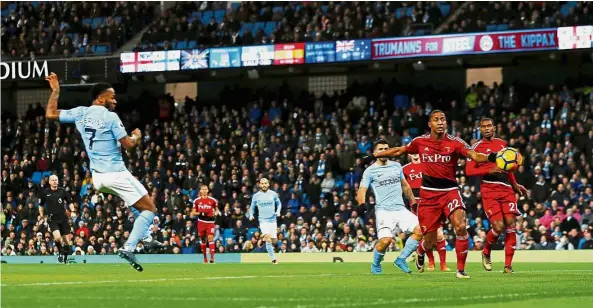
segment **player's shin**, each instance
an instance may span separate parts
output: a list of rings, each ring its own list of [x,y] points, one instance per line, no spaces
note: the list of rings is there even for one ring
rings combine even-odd
[[[505,267],[509,267],[508,268],[512,267],[512,260],[514,256],[517,241],[516,238],[516,231],[514,225],[513,226],[507,227],[506,231],[505,242]]]
[[[487,255],[490,255],[491,253],[491,249],[493,244],[497,242],[499,237],[499,233],[498,233],[493,229],[492,229],[487,233],[486,240],[486,241],[484,245],[483,253]]]
[[[402,259],[405,260],[417,249],[419,242],[422,238],[421,232],[420,231],[418,227],[417,226],[418,232],[413,233],[406,242],[404,247],[398,259]]]
[[[136,220],[135,219],[134,225],[129,237],[124,246],[124,249],[128,251],[133,251],[140,240],[145,236],[146,232],[153,221],[154,215],[153,211],[143,210],[140,214]]]
[[[211,240],[209,243],[210,257],[210,261],[213,262],[214,262],[214,257],[216,249],[215,248],[215,243]]]
[[[276,260],[275,259],[274,250],[271,240],[267,240],[266,243],[266,249],[272,261]]]
[[[458,234],[456,238],[456,245],[455,249],[457,257],[457,270],[460,271],[464,271],[469,247],[469,242],[468,240],[469,236],[466,230],[463,234]]]

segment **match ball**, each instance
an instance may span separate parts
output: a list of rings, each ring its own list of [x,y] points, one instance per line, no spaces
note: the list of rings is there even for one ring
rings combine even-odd
[[[499,169],[506,171],[513,171],[517,169],[522,164],[523,160],[522,156],[516,149],[508,147],[502,150],[497,154],[496,160],[496,164]]]

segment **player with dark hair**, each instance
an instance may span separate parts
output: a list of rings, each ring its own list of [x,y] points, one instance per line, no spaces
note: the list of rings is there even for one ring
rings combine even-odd
[[[411,188],[404,177],[401,165],[386,158],[379,158],[364,171],[356,199],[359,206],[364,204],[367,191],[369,187],[373,190],[376,201],[375,210],[377,235],[379,239],[373,251],[373,262],[371,268],[371,274],[382,274],[381,262],[387,249],[392,242],[397,228],[407,233],[411,233],[400,255],[393,264],[408,275],[412,272],[405,261],[416,249],[422,237],[422,232],[419,226],[418,217],[405,208],[406,207],[401,194],[405,194],[413,208],[416,202]],[[374,144],[373,153],[377,155],[389,149],[387,141],[379,138]]]
[[[215,216],[219,215],[218,204],[217,200],[209,196],[209,189],[206,184],[202,184],[200,188],[199,197],[194,200],[193,204],[194,206],[191,213],[191,218],[197,217],[197,225],[198,235],[201,240],[200,247],[202,251],[204,259],[204,263],[208,263],[206,248],[207,243],[210,251],[210,263],[214,263],[215,247],[214,239],[215,229]]]
[[[49,179],[50,188],[44,190],[41,196],[41,204],[45,204],[44,210],[48,220],[49,228],[53,235],[55,244],[59,251],[58,262],[66,264],[68,263],[69,248],[67,245],[67,236],[72,233],[70,223],[66,213],[68,207],[72,201],[70,194],[64,189],[58,186],[59,180],[56,175],[51,175]]]
[[[143,271],[142,267],[137,261],[134,254],[136,245],[145,235],[152,222],[157,210],[145,187],[128,171],[124,162],[121,151],[121,146],[128,150],[132,149],[141,141],[141,133],[139,129],[135,129],[130,137],[126,131],[123,124],[114,110],[117,104],[115,91],[109,84],[103,83],[95,84],[91,90],[92,106],[82,106],[66,110],[58,110],[58,101],[61,90],[57,74],[52,73],[46,78],[52,90],[48,103],[45,116],[49,120],[57,120],[61,123],[74,123],[83,140],[84,146],[90,161],[90,166],[94,187],[100,191],[117,195],[124,201],[126,206],[133,206],[138,211],[133,211],[135,218],[134,224],[128,239],[122,248],[118,249],[118,255],[129,262],[132,267],[138,271]]]
[[[527,195],[527,191],[523,186],[518,184],[512,172],[504,173],[492,162],[487,162],[477,163],[469,158],[466,167],[466,172],[467,176],[480,176],[482,181],[480,187],[485,212],[492,225],[491,229],[487,234],[486,240],[482,254],[482,265],[488,271],[492,271],[491,254],[491,247],[502,233],[506,231],[505,240],[505,265],[503,273],[513,273],[512,266],[512,260],[514,255],[516,243],[516,237],[515,228],[516,216],[521,215],[517,205],[517,200],[515,192],[521,195]],[[507,145],[506,141],[494,137],[495,135],[495,128],[493,120],[489,118],[483,118],[480,123],[480,131],[483,138],[472,146],[472,150],[481,153],[487,154],[504,149]]]
[[[421,162],[425,163],[420,194],[420,203],[418,207],[418,215],[424,238],[418,246],[418,257],[416,261],[419,272],[424,270],[424,256],[426,249],[435,249],[437,240],[437,231],[441,226],[444,217],[448,218],[453,225],[456,235],[457,273],[456,278],[471,278],[465,271],[465,265],[469,246],[465,211],[465,207],[460,194],[455,174],[455,169],[460,158],[468,157],[477,162],[496,161],[496,153],[485,155],[474,151],[462,140],[447,133],[447,120],[444,112],[435,109],[430,115],[428,124],[431,133],[417,137],[408,145],[394,148],[370,156],[364,159],[400,156],[406,153],[419,154]]]
[[[420,162],[419,154],[409,154],[410,163],[406,164],[402,168],[405,177],[411,188],[416,199],[416,206],[410,205],[410,210],[417,216],[417,206],[420,201],[420,190],[422,182],[423,166]],[[446,241],[443,234],[443,228],[439,227],[437,231],[437,250],[440,261],[440,267],[441,271],[450,271],[446,264]],[[429,260],[428,271],[434,271],[435,265],[434,255],[432,250],[427,250],[426,254]]]

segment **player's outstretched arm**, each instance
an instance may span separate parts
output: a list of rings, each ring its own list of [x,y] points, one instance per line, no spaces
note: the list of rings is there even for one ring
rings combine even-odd
[[[488,164],[480,164],[471,159],[468,159],[466,163],[466,175],[469,176],[484,176],[490,174],[502,172],[499,168],[495,166],[495,167],[488,166]]]
[[[495,152],[491,153],[487,155],[485,154],[479,153],[473,150],[467,150],[467,154],[466,156],[472,160],[478,163],[487,162],[495,162],[497,153]]]
[[[45,115],[46,119],[51,120],[59,120],[60,110],[58,110],[58,101],[60,93],[60,87],[58,78],[56,74],[52,72],[52,73],[44,79],[48,81],[52,91],[49,98],[47,107]]]
[[[378,158],[388,158],[400,156],[406,153],[406,147],[404,146],[400,147],[396,147],[388,149],[379,153],[374,157]]]

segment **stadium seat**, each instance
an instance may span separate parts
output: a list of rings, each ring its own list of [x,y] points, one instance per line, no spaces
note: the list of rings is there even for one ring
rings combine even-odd
[[[497,27],[497,31],[504,31],[508,30],[508,24],[499,24]]]
[[[321,9],[324,14],[327,13],[328,9],[328,5],[323,5],[322,4]]]
[[[92,23],[92,28],[97,28],[101,27],[101,26],[103,23],[103,18],[97,17],[98,18],[93,18]]]
[[[260,29],[263,30],[264,30],[265,24],[264,22],[256,22],[253,27],[253,28],[252,32],[254,36]]]
[[[277,28],[277,24],[279,23],[272,21],[268,22],[267,22],[265,26],[264,31],[268,36],[274,32]]]
[[[284,8],[281,6],[274,6],[272,10],[274,14],[275,13],[277,12],[279,13],[283,13]]]
[[[82,24],[85,25],[91,25],[92,23],[92,19],[90,18],[85,18],[82,20]]]
[[[42,172],[36,171],[37,172],[33,172],[32,177],[32,182],[36,184],[40,184],[41,180],[43,176],[42,177]]]
[[[112,19],[115,19],[113,20],[119,23],[121,23],[122,19],[122,17],[120,16],[116,16]]]
[[[497,25],[493,24],[488,25],[486,27],[486,31],[490,32],[498,30],[497,29]]]
[[[192,48],[196,47],[197,43],[197,41],[196,40],[192,40],[188,42],[188,46],[187,47],[188,49],[192,49]]]
[[[237,12],[239,9],[240,5],[241,4],[237,2],[233,2],[232,4],[231,2],[231,9],[235,12]]]
[[[451,5],[449,4],[441,4],[439,8],[443,16],[448,16],[450,13],[451,9]]]
[[[103,55],[107,53],[108,51],[108,49],[106,45],[97,45],[95,49],[95,53],[99,55]]]
[[[214,16],[217,23],[221,23],[224,19],[225,15],[225,10],[217,10],[214,12]]]
[[[213,11],[212,11],[208,10],[210,11],[205,11],[202,13],[201,20],[202,24],[205,25],[209,24],[212,17],[214,17],[214,15]]]
[[[251,239],[251,238],[255,232],[259,231],[259,228],[249,228],[247,234],[247,239]]]
[[[186,49],[187,47],[187,41],[183,40],[184,41],[180,41],[176,42],[176,44],[175,48],[178,49]]]

